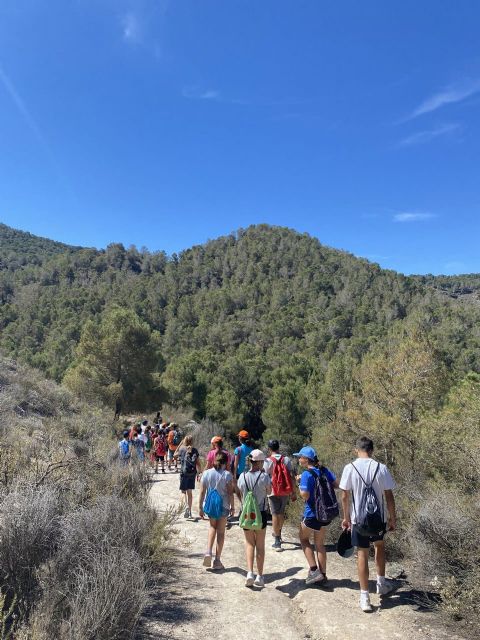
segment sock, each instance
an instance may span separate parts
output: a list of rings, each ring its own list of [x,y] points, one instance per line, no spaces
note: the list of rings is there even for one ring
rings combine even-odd
[[[318,568],[316,565],[312,567],[310,567],[310,570],[313,572],[317,570]]]
[[[365,591],[363,590],[360,591],[361,597],[366,598],[370,597],[369,596],[369,594],[368,590]]]
[[[385,576],[377,576],[377,584],[381,586],[383,586],[387,583],[386,582]]]

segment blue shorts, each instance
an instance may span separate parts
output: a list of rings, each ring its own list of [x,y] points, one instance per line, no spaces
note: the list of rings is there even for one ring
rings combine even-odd
[[[353,524],[351,529],[352,545],[359,548],[369,548],[370,544],[374,542],[383,540],[386,530],[379,534],[370,536],[365,536],[360,533],[357,528],[355,524]]]

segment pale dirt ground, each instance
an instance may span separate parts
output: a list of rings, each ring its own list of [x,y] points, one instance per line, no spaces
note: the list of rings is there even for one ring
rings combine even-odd
[[[222,560],[226,570],[220,573],[207,570],[201,565],[206,543],[208,523],[196,518],[185,520],[181,514],[178,521],[178,556],[158,592],[154,593],[141,624],[140,637],[153,639],[165,637],[174,640],[206,639],[225,635],[232,638],[252,637],[256,640],[276,640],[282,638],[293,640],[369,640],[382,638],[412,640],[465,640],[465,636],[459,636],[442,627],[438,615],[420,609],[414,600],[412,588],[404,580],[400,589],[380,603],[378,595],[370,595],[375,613],[365,614],[358,607],[359,592],[354,559],[341,559],[336,552],[328,553],[329,590],[304,585],[307,569],[304,556],[296,540],[295,530],[284,532],[284,550],[280,553],[272,551],[271,526],[267,531],[267,547],[265,567],[265,590],[254,590],[244,587],[246,573],[242,530],[236,524],[228,531]],[[180,504],[179,474],[156,475],[151,492],[152,503],[159,511]],[[194,491],[193,516],[198,513],[198,491]]]

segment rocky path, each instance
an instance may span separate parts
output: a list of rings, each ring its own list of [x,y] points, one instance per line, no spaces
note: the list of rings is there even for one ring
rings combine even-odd
[[[183,640],[219,637],[226,632],[232,638],[251,637],[257,640],[287,638],[291,640],[367,640],[383,638],[409,640],[464,640],[440,626],[436,615],[428,611],[422,611],[415,602],[414,595],[408,583],[404,582],[399,590],[381,603],[378,596],[372,595],[375,612],[365,615],[358,606],[359,593],[354,561],[341,559],[335,552],[328,553],[328,573],[330,586],[328,590],[305,585],[306,563],[293,530],[285,535],[284,551],[277,553],[271,549],[270,525],[267,532],[267,552],[265,566],[265,590],[252,590],[243,586],[246,574],[242,532],[236,524],[228,531],[222,560],[226,571],[213,572],[202,567],[207,532],[207,522],[194,518],[186,520],[180,515],[177,527],[179,552],[159,594],[153,594],[142,625],[142,637]],[[178,474],[155,475],[150,499],[159,511],[179,504]],[[198,491],[194,493],[194,512],[197,512]]]

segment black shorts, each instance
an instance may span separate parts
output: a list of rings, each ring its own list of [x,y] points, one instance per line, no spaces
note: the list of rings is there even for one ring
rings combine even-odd
[[[318,520],[315,518],[305,518],[302,520],[302,524],[307,528],[316,531],[320,531],[321,528],[327,526],[331,524],[331,521],[327,521],[323,522]]]
[[[365,536],[360,533],[357,528],[355,524],[353,524],[351,529],[352,545],[360,548],[369,548],[370,544],[374,542],[383,540],[386,530],[381,533],[377,535],[369,536]]]
[[[261,511],[262,521],[262,529],[266,529],[267,525],[268,518],[268,514],[267,511]]]
[[[166,456],[162,455],[155,454],[155,457],[157,461],[164,461],[165,457]]]
[[[193,475],[189,474],[181,474],[180,477],[180,490],[183,491],[190,490],[194,490],[195,486],[196,474]]]

